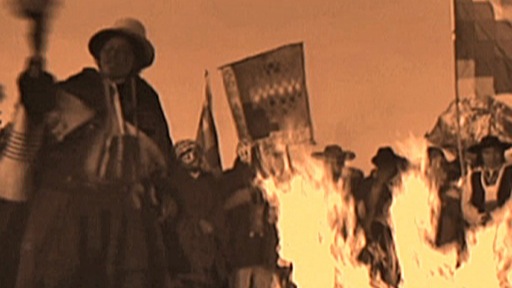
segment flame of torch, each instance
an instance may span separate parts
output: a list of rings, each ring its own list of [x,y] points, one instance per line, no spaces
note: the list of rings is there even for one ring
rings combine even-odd
[[[51,16],[54,9],[57,5],[57,0],[9,0],[10,7],[15,15],[24,19],[29,19],[32,23],[30,37],[30,41],[33,51],[33,55],[38,58],[42,58],[42,55],[46,46],[47,25],[48,21]]]

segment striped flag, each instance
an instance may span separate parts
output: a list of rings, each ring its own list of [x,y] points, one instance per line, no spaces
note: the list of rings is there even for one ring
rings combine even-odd
[[[455,19],[457,86],[459,97],[490,96],[512,93],[512,0],[455,0]]]
[[[222,166],[220,157],[217,133],[212,111],[211,102],[212,96],[209,81],[208,71],[205,71],[205,95],[206,97],[203,105],[196,137],[197,142],[204,152],[204,157],[203,161],[204,169],[211,172],[215,175],[219,175],[222,171]]]

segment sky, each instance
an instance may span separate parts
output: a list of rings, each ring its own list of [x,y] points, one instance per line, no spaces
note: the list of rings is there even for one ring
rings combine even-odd
[[[204,70],[210,70],[214,115],[219,135],[223,164],[227,168],[232,165],[238,140],[218,67],[289,43],[304,42],[306,78],[316,142],[320,151],[327,144],[335,143],[356,153],[357,157],[352,164],[368,172],[371,167],[370,160],[380,146],[391,145],[412,135],[420,138],[433,127],[437,118],[454,98],[454,65],[450,1],[432,0],[419,1],[401,0],[359,0],[355,1],[339,0],[154,0],[61,0],[50,26],[47,53],[47,69],[59,79],[65,79],[85,67],[96,65],[86,49],[89,39],[96,32],[113,24],[116,19],[129,16],[139,19],[145,24],[148,37],[157,50],[155,64],[144,71],[143,76],[159,93],[174,141],[195,137],[202,102],[204,98]],[[0,58],[0,82],[5,88],[8,99],[1,104],[4,122],[8,120],[12,105],[18,98],[15,82],[30,53],[27,40],[28,26],[26,21],[15,17],[8,9],[7,0],[0,7],[0,34],[2,38]]]

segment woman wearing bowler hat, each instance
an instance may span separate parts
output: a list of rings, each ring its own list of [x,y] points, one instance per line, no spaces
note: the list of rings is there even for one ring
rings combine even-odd
[[[166,287],[168,282],[167,267],[164,257],[164,247],[158,220],[160,212],[165,210],[162,204],[172,202],[162,193],[157,198],[155,192],[162,191],[157,185],[168,171],[172,157],[172,144],[158,95],[150,85],[138,75],[152,64],[155,56],[154,47],[146,37],[144,27],[140,21],[128,18],[117,21],[113,26],[99,31],[89,40],[89,49],[99,69],[88,68],[62,82],[54,83],[50,77],[39,77],[24,71],[19,80],[22,102],[31,121],[45,121],[47,129],[46,141],[37,160],[36,186],[20,254],[20,262],[16,288],[58,287],[131,287],[135,288]]]
[[[462,197],[462,208],[465,218],[470,224],[477,225],[484,224],[491,220],[491,213],[505,204],[510,197],[512,186],[512,166],[506,163],[505,158],[505,151],[512,147],[511,143],[502,142],[497,136],[484,136],[479,143],[472,146],[467,151],[476,154],[476,161],[477,167],[469,176],[467,186]]]

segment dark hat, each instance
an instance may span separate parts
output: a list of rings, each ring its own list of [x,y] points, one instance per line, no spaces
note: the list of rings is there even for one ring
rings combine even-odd
[[[155,51],[153,46],[150,41],[146,38],[146,33],[145,28],[140,21],[132,18],[124,18],[116,21],[112,27],[101,30],[91,37],[88,47],[91,54],[97,59],[99,59],[101,49],[107,41],[116,36],[122,36],[129,40],[133,47],[135,56],[137,60],[137,69],[142,69],[148,67],[153,63],[155,55]]]
[[[491,135],[489,135],[482,138],[479,143],[472,146],[468,148],[468,151],[472,153],[478,154],[484,149],[490,147],[496,147],[500,148],[504,151],[512,147],[512,143],[509,143],[500,141],[498,137]]]
[[[340,161],[353,160],[356,156],[357,155],[353,152],[348,150],[344,150],[338,145],[333,144],[331,145],[327,145],[324,149],[324,151],[321,151],[312,153],[312,156],[316,158],[324,158],[322,159],[328,158],[342,160]]]
[[[379,167],[383,166],[387,164],[404,165],[404,166],[408,163],[407,159],[396,154],[392,148],[388,146],[384,147],[380,147],[377,152],[377,153],[371,160],[371,161],[375,166]]]

